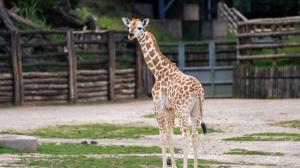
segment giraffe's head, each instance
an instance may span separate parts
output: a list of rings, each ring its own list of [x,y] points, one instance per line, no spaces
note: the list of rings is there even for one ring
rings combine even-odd
[[[122,17],[124,18],[122,18],[124,24],[128,29],[129,32],[128,37],[129,40],[133,40],[135,38],[141,37],[145,32],[145,28],[148,24],[149,23],[149,19],[147,18],[142,21],[139,19],[134,18],[131,20],[127,18]]]

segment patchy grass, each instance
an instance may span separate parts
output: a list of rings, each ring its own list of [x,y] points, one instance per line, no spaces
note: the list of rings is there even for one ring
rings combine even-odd
[[[109,157],[97,158],[82,156],[75,157],[69,156],[64,157],[54,156],[55,157],[42,158],[38,158],[28,157],[21,160],[18,164],[21,165],[37,167],[48,167],[50,164],[52,168],[70,167],[75,168],[86,168],[95,167],[99,167],[120,168],[142,168],[146,167],[148,168],[161,167],[162,164],[161,157],[150,156],[144,157],[135,156],[115,157]],[[231,164],[229,163],[211,160],[199,160],[200,168],[205,167],[209,167],[212,165]],[[177,159],[177,166],[182,168],[182,159]],[[193,161],[191,158],[189,161],[189,167],[193,167]]]
[[[300,129],[300,120],[292,120],[288,121],[282,121],[274,124],[276,125],[286,127],[288,127]]]
[[[22,153],[22,152],[16,149],[4,147],[2,146],[0,146],[0,154],[7,153],[11,154],[15,154]]]
[[[254,151],[242,149],[232,149],[228,152],[223,153],[225,154],[238,155],[258,155],[273,156],[283,156],[283,154],[279,152],[270,152],[258,151]]]
[[[148,126],[144,126],[140,127],[131,125],[107,124],[88,124],[86,125],[64,125],[56,126],[45,128],[30,130],[19,132],[10,131],[6,132],[1,132],[7,134],[16,134],[36,136],[47,138],[56,138],[77,139],[101,139],[105,138],[110,139],[133,138],[138,138],[147,135],[158,135],[159,131],[157,127]],[[174,129],[174,134],[181,134],[179,127]],[[214,132],[219,132],[211,128],[207,129],[207,133]],[[199,129],[199,133],[202,133],[202,129]]]
[[[300,141],[300,134],[296,133],[286,133],[282,132],[284,133],[261,133],[245,135],[240,137],[235,137],[223,139],[226,141]]]
[[[138,138],[145,135],[155,135],[159,133],[157,128],[149,126],[145,126],[139,127],[131,125],[106,124],[87,124],[85,125],[62,125],[39,129],[29,130],[22,132],[5,132],[7,133],[20,134],[37,136],[47,138],[57,138],[76,139],[80,139],[84,138],[89,139],[98,139],[107,138],[111,139],[126,138]]]
[[[148,115],[144,115],[141,117],[148,118],[155,118],[155,115],[153,114],[146,114]]]
[[[67,144],[65,143],[61,144],[50,143],[46,144],[43,144],[39,145],[37,151],[40,153],[45,154],[66,155],[75,155],[96,154],[146,154],[157,153],[161,153],[161,148],[157,146],[148,147],[138,146],[98,146],[92,145],[72,144]],[[182,151],[179,149],[175,149],[176,152]]]

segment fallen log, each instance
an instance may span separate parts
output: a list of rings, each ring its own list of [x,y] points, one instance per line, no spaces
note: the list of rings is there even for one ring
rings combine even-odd
[[[8,14],[14,21],[27,26],[34,29],[41,29],[41,27],[30,20],[24,18],[9,10],[6,10]]]
[[[84,76],[81,75],[77,76],[77,81],[80,82],[89,82],[100,81],[104,81],[108,80],[108,76],[107,75],[93,76]]]
[[[78,94],[83,93],[94,92],[107,91],[108,90],[108,86],[103,86],[105,87],[98,87],[84,88],[79,88],[77,89],[78,93]]]
[[[87,93],[82,93],[78,94],[78,98],[84,98],[97,97],[108,96],[108,91],[104,91],[102,92]]]
[[[103,81],[99,82],[91,82],[79,83],[77,84],[78,88],[91,87],[107,86],[108,84],[108,82],[106,81]]]
[[[24,85],[24,89],[34,90],[35,89],[68,89],[68,85],[66,84],[41,84],[35,85],[37,84],[33,85],[34,84],[30,85]]]
[[[62,78],[65,77],[67,78],[68,77],[68,73],[66,72],[25,72],[24,74],[23,72],[23,77],[26,78],[43,78],[58,77]]]
[[[25,96],[51,96],[60,95],[64,95],[69,93],[68,90],[25,90],[24,93]]]
[[[24,100],[26,101],[41,100],[47,101],[50,100],[64,100],[68,99],[68,95],[61,95],[57,96],[24,96]]]
[[[87,103],[92,102],[103,101],[108,100],[108,97],[106,96],[102,97],[98,97],[86,98],[79,98],[77,101],[77,102],[82,103]]]
[[[77,75],[88,75],[86,76],[91,75],[107,75],[108,73],[108,71],[106,70],[78,70],[77,73]]]
[[[12,21],[9,16],[5,8],[5,6],[3,0],[0,0],[0,18],[1,18],[4,25],[8,30],[13,31],[17,30],[17,29]]]

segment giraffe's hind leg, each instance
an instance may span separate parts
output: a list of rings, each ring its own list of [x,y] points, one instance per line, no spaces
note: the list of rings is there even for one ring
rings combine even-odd
[[[183,167],[183,168],[187,168],[188,164],[188,156],[190,144],[190,134],[188,126],[188,120],[189,118],[187,114],[189,114],[185,111],[181,111],[180,113],[179,111],[180,116],[179,121],[180,128],[182,133],[182,135],[184,139],[185,145],[184,150]]]
[[[192,142],[194,153],[194,168],[198,168],[198,157],[199,141],[199,137],[198,130],[200,127],[201,120],[200,117],[200,110],[198,102],[197,104],[196,102],[191,112],[192,129]]]

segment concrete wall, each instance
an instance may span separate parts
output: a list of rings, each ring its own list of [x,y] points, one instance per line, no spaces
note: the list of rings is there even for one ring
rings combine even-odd
[[[143,15],[147,17],[153,18],[154,14],[153,13],[153,5],[150,3],[133,3],[133,8],[137,11]]]
[[[184,7],[184,20],[194,21],[199,20],[199,5],[197,4],[185,4]]]
[[[182,38],[182,27],[181,20],[173,19],[157,20],[153,19],[149,21],[152,22],[157,25],[159,25],[167,31],[172,35],[179,40]]]
[[[228,32],[227,22],[223,20],[213,20],[213,38],[216,39],[221,39],[226,37]]]

